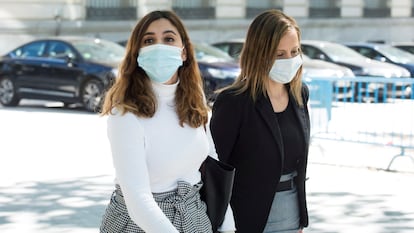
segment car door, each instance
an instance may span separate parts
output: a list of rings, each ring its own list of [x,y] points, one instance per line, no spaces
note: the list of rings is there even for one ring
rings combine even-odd
[[[48,68],[50,69],[50,73],[44,77],[45,82],[44,85],[45,89],[50,90],[50,94],[57,97],[66,98],[73,98],[78,96],[78,92],[79,88],[82,78],[84,72],[78,66],[79,57],[72,47],[68,43],[61,41],[55,41],[51,40],[53,41],[49,41],[45,57],[48,61]]]
[[[19,94],[23,97],[27,95],[37,95],[42,87],[41,80],[44,75],[48,73],[48,70],[43,63],[43,57],[44,53],[47,43],[44,41],[37,41],[25,45],[16,49],[10,53],[11,59],[11,66],[12,74],[14,77],[16,89]]]

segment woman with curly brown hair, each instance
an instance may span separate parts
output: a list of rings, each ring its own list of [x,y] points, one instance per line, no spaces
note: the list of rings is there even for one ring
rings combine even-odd
[[[205,202],[201,201],[199,191],[202,185],[199,168],[208,155],[217,157],[208,127],[208,106],[204,95],[202,79],[194,55],[194,50],[183,24],[175,14],[169,11],[155,11],[148,14],[140,20],[133,30],[126,46],[126,55],[120,67],[117,81],[106,94],[102,115],[108,116],[107,129],[116,176],[115,180],[116,188],[104,215],[100,232],[117,232],[192,233],[196,232],[205,233],[212,233],[212,227],[207,215]],[[218,231],[235,231],[231,208],[228,208],[224,221]]]

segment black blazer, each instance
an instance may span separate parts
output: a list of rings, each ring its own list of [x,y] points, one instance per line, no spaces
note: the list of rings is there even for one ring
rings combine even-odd
[[[236,168],[235,178],[231,204],[233,210],[238,233],[258,233],[263,232],[282,171],[284,149],[281,137],[281,132],[277,122],[274,117],[274,113],[269,99],[265,96],[260,96],[254,103],[248,92],[236,95],[229,89],[219,94],[214,104],[211,118],[210,127],[219,159],[232,165]],[[307,86],[303,84],[302,93],[304,105],[302,108],[295,102],[294,106],[295,112],[303,130],[303,137],[306,145],[303,151],[303,161],[299,161],[297,183],[300,211],[300,225],[305,228],[308,224],[308,216],[305,191],[305,182],[310,134],[310,123],[307,105],[309,94]],[[290,100],[294,100],[290,94]]]

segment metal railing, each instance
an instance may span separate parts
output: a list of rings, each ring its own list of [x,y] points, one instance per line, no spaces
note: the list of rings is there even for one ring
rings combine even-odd
[[[353,78],[341,78],[339,82],[338,79],[322,78],[305,79],[310,91],[310,99],[309,103],[311,120],[311,131],[312,138],[324,139],[389,146],[400,148],[400,153],[392,158],[387,168],[388,171],[394,160],[400,156],[408,156],[414,161],[413,157],[406,154],[407,149],[414,149],[414,78],[392,78],[370,77],[357,77]],[[352,84],[345,87],[338,84],[345,83]]]

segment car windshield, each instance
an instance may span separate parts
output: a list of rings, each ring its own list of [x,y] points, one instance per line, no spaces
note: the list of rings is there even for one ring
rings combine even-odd
[[[319,47],[332,59],[332,60],[336,62],[353,60],[358,59],[366,59],[365,57],[361,55],[357,52],[343,45],[331,44],[326,43]]]
[[[233,62],[235,61],[231,56],[217,48],[214,47],[206,44],[201,44],[195,43],[194,45],[196,58],[198,61],[209,62]]]
[[[84,59],[87,60],[101,62],[120,62],[123,58],[125,54],[125,48],[113,42],[100,40],[99,38],[94,40],[81,40],[72,42],[73,46],[77,49]]]
[[[382,53],[392,61],[398,63],[414,63],[414,55],[413,55],[409,53],[393,47],[384,45],[385,46],[378,45],[378,48],[381,53]]]

